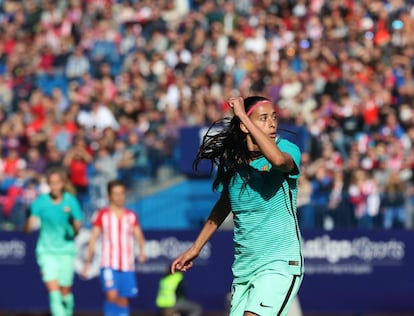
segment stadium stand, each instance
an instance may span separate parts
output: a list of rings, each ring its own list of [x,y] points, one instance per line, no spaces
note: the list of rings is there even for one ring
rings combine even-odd
[[[46,190],[44,172],[47,167],[62,164],[66,166],[87,216],[105,201],[105,183],[118,175],[127,181],[132,193],[140,201],[133,201],[143,214],[150,213],[149,209],[162,209],[162,199],[175,202],[177,194],[185,195],[179,204],[183,218],[174,222],[179,227],[198,227],[203,214],[182,211],[190,201],[198,201],[197,193],[187,194],[188,187],[180,182],[161,197],[149,195],[148,200],[138,190],[144,187],[164,188],[167,179],[185,176],[180,170],[179,134],[182,127],[207,126],[219,118],[231,114],[223,100],[236,93],[245,96],[253,93],[269,96],[278,108],[280,120],[293,130],[305,127],[300,136],[303,151],[301,192],[299,213],[302,227],[329,229],[340,227],[382,228],[413,228],[414,106],[414,10],[413,1],[302,0],[294,1],[185,1],[60,0],[24,1],[3,0],[0,4],[0,130],[1,138],[0,189],[1,229],[21,229],[25,209],[39,192]]]

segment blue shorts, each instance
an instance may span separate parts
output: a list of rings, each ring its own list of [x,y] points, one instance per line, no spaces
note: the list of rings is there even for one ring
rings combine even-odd
[[[122,271],[114,270],[110,268],[102,268],[100,272],[100,276],[102,288],[105,293],[111,290],[116,290],[119,296],[124,297],[134,297],[138,295],[138,288],[136,279],[135,272],[131,271]]]

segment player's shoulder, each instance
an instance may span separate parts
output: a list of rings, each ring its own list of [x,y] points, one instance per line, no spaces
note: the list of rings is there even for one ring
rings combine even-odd
[[[91,220],[94,225],[98,222],[100,222],[101,221],[103,217],[111,215],[109,213],[109,208],[102,207],[104,208],[97,209],[94,213]]]
[[[99,215],[105,214],[109,214],[110,212],[110,211],[109,207],[103,207],[99,208],[96,212],[96,214],[101,214]]]
[[[291,148],[293,147],[298,149],[299,151],[299,149],[298,145],[297,145],[291,141],[287,139],[283,138],[278,138],[276,142],[278,146],[282,146],[291,147]]]
[[[279,149],[283,152],[286,152],[290,154],[295,156],[300,157],[301,153],[301,151],[298,145],[297,145],[291,141],[283,138],[280,139],[276,141]]]
[[[126,208],[125,209],[125,214],[124,216],[128,217],[129,220],[133,222],[138,222],[138,217],[137,213],[133,210]]]
[[[135,211],[128,208],[126,208],[124,209],[126,214],[132,216],[137,216],[136,212]]]
[[[76,196],[68,192],[64,192],[63,195],[65,200],[73,202],[71,201],[77,201],[77,200]]]
[[[43,203],[50,200],[50,196],[49,193],[42,193],[40,194],[35,198],[34,203]]]

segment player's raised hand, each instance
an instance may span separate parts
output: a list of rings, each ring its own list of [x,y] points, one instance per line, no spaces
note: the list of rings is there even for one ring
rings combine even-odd
[[[246,114],[244,107],[244,101],[242,97],[232,97],[230,98],[227,101],[229,105],[233,110],[234,114],[235,115],[239,117]]]

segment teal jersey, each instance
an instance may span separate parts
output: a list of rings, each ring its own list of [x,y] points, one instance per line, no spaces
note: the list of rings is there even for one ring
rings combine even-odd
[[[39,218],[41,222],[40,232],[36,247],[36,254],[76,254],[75,242],[74,238],[75,236],[73,228],[70,222],[70,218],[77,220],[82,220],[82,212],[78,201],[76,197],[66,192],[65,192],[60,203],[54,203],[49,194],[43,194],[36,198],[36,199],[31,206],[31,215]]]
[[[266,270],[275,270],[298,275],[303,273],[303,260],[301,252],[301,240],[296,211],[296,202],[301,153],[296,145],[287,140],[280,139],[276,142],[280,150],[289,154],[295,163],[295,168],[288,174],[275,169],[265,157],[258,158],[252,161],[248,167],[250,172],[250,179],[246,185],[243,180],[247,173],[247,168],[240,170],[229,184],[228,188],[234,220],[234,245],[235,249],[233,267],[234,283],[246,282],[253,274]]]

